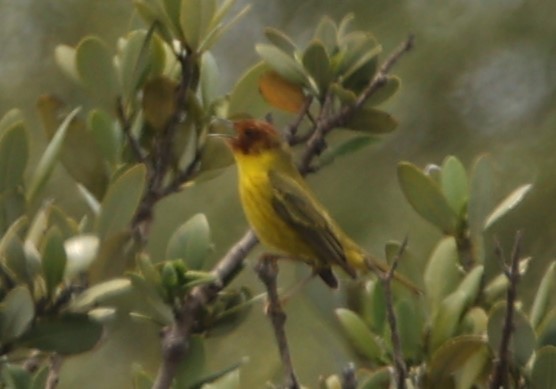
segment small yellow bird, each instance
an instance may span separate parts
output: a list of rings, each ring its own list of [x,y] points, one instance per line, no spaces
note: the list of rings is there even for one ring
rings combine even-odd
[[[239,176],[239,192],[245,215],[258,238],[265,245],[286,254],[289,258],[301,260],[310,265],[315,273],[329,286],[333,288],[338,287],[338,282],[332,271],[332,265],[339,266],[352,278],[356,278],[356,269],[378,272],[387,272],[387,265],[373,258],[344,233],[316,198],[294,164],[290,148],[273,126],[267,122],[251,119],[234,121],[235,136],[225,138],[233,153],[237,164]],[[408,280],[397,273],[394,277],[414,291],[418,289]]]

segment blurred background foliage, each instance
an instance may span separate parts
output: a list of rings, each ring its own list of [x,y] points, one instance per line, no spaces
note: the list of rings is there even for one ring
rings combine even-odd
[[[230,30],[214,50],[222,74],[221,93],[230,90],[238,76],[258,59],[253,44],[264,41],[263,27],[276,26],[301,43],[306,43],[313,27],[324,14],[338,20],[346,13],[355,12],[354,28],[372,31],[388,52],[410,33],[416,34],[416,49],[402,60],[394,72],[402,79],[402,90],[384,106],[400,123],[397,131],[372,147],[337,161],[309,180],[318,194],[344,228],[369,251],[382,255],[385,242],[409,236],[409,249],[424,262],[441,235],[406,204],[396,178],[396,164],[403,159],[422,167],[430,163],[440,164],[446,155],[456,155],[468,168],[479,154],[490,153],[495,167],[494,197],[499,199],[519,185],[530,181],[535,186],[523,205],[489,233],[509,248],[516,228],[524,230],[524,252],[534,258],[520,288],[522,298],[530,301],[542,272],[556,253],[556,205],[556,180],[552,179],[556,166],[556,25],[553,21],[556,5],[552,0],[440,1],[409,0],[392,2],[360,0],[337,1],[329,0],[243,0],[236,7],[253,4],[249,15]],[[57,44],[76,45],[83,36],[94,33],[115,47],[116,38],[141,24],[129,0],[5,0],[0,2],[0,116],[13,107],[24,109],[32,135],[31,164],[46,143],[35,110],[38,95],[52,92],[75,105],[94,106],[85,91],[64,77],[54,62],[54,50]],[[314,387],[318,375],[339,372],[353,356],[333,314],[333,308],[343,304],[344,297],[315,281],[288,303],[288,330],[295,364],[303,382]],[[201,211],[207,215],[216,247],[210,258],[217,260],[247,227],[236,196],[234,168],[216,179],[165,199],[157,208],[149,248],[153,259],[162,258],[170,235],[184,220]],[[149,371],[155,371],[159,353],[158,337],[147,324],[129,323],[124,319],[113,324],[115,335],[91,352],[69,359],[64,365],[60,387],[119,388],[129,386],[129,362],[132,358]],[[261,387],[268,377],[279,377],[280,367],[270,328],[260,309],[253,310],[245,323],[228,336],[208,340],[209,370],[222,368],[247,355],[249,359],[241,378],[243,387]],[[46,191],[76,217],[87,209],[64,170],[59,168]],[[281,283],[285,289],[309,269],[286,263],[281,268]],[[235,283],[262,290],[249,267]],[[252,264],[256,252],[249,257]]]

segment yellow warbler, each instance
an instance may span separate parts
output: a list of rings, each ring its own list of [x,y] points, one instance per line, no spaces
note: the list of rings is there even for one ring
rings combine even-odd
[[[315,273],[330,287],[337,288],[338,282],[332,271],[332,266],[338,266],[354,279],[357,269],[379,272],[387,272],[387,265],[368,255],[364,250],[348,237],[330,216],[323,205],[318,201],[294,164],[290,148],[271,124],[260,120],[247,119],[234,121],[235,136],[225,138],[233,153],[237,164],[239,175],[239,192],[245,214],[258,239],[265,245],[286,254],[289,258],[301,260],[310,265]],[[411,282],[396,273],[395,278],[412,289],[417,290]]]

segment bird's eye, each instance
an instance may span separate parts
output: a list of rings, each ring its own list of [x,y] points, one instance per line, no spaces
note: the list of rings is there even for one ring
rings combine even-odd
[[[251,139],[255,137],[256,137],[257,132],[254,128],[250,127],[249,127],[245,129],[244,133],[246,137]]]

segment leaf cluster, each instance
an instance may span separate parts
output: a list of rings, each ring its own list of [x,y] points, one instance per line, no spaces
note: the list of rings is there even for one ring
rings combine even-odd
[[[505,328],[507,301],[505,293],[513,280],[505,273],[488,277],[485,273],[485,262],[503,260],[494,254],[487,253],[483,246],[483,234],[518,206],[531,188],[530,184],[519,187],[491,210],[484,206],[483,186],[491,184],[485,178],[490,167],[488,157],[481,157],[476,161],[470,177],[459,160],[452,156],[445,159],[441,167],[430,166],[424,171],[407,162],[400,163],[398,169],[399,182],[407,200],[417,213],[445,234],[428,258],[421,280],[424,290],[422,297],[398,295],[394,303],[404,358],[410,368],[406,387],[452,388],[488,387],[498,354],[503,331],[511,331],[509,379],[515,387],[550,387],[553,373],[544,366],[555,357],[554,331],[556,312],[553,299],[556,281],[556,262],[550,263],[539,285],[531,306],[526,309],[518,300],[511,329]],[[387,323],[384,285],[379,279],[366,282],[363,289],[357,291],[352,309],[337,309],[336,315],[355,349],[373,368],[360,371],[360,388],[386,388],[392,380],[387,367],[393,364],[393,349],[388,340],[391,329]],[[400,261],[402,268],[414,274],[421,274],[415,267],[418,259],[409,251],[405,251]],[[392,259],[399,250],[399,244],[391,243],[386,247],[387,257]],[[526,272],[530,258],[520,258],[519,269],[520,275]]]

